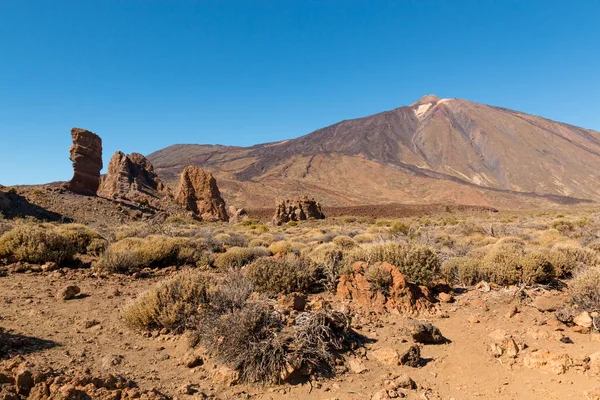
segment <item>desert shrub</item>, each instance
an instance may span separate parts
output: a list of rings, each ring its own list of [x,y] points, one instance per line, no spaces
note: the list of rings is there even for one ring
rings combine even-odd
[[[363,233],[355,236],[354,236],[353,240],[357,243],[370,243],[379,240],[379,238],[377,235],[369,233]]]
[[[91,229],[83,225],[77,224],[66,224],[62,225],[59,225],[55,228],[55,232],[74,245],[78,253],[85,254],[88,252],[88,248],[93,242],[97,242],[91,247],[97,250],[101,247],[101,242],[104,241],[106,247],[106,241],[97,233]]]
[[[377,292],[381,292],[385,294],[389,294],[389,289],[393,283],[393,278],[391,272],[380,264],[370,265],[365,272],[365,279],[370,283],[370,287],[372,291]]]
[[[209,251],[203,251],[197,258],[195,263],[197,267],[211,267],[213,266],[215,261],[215,257],[213,253]]]
[[[286,352],[283,341],[278,334],[283,328],[283,320],[266,305],[261,303],[247,302],[243,307],[222,315],[216,314],[210,318],[205,318],[202,323],[200,336],[200,340],[206,348],[210,349],[216,358],[231,368],[240,372],[240,378],[247,382],[276,382],[286,363]]]
[[[468,257],[463,256],[459,257],[450,258],[442,264],[441,269],[444,278],[448,283],[457,284],[468,286],[476,284],[484,278],[481,273],[480,268],[480,264],[478,260]]]
[[[268,246],[269,250],[272,254],[286,254],[292,251],[292,247],[290,243],[286,241],[282,240],[283,241],[279,241],[275,242]]]
[[[576,274],[569,282],[568,289],[574,303],[584,310],[589,311],[600,311],[600,267],[597,266],[585,269]]]
[[[397,221],[393,223],[389,229],[391,234],[395,234],[408,235],[411,226],[401,221]]]
[[[197,341],[209,349],[215,357],[229,367],[239,371],[241,380],[247,382],[279,383],[290,368],[308,375],[332,375],[335,371],[335,361],[339,353],[352,347],[358,338],[350,328],[350,319],[346,314],[323,310],[317,313],[306,312],[297,317],[295,325],[285,326],[279,313],[267,304],[259,301],[253,302],[248,301],[242,307],[223,314],[216,313],[208,315],[201,323]]]
[[[248,240],[245,235],[235,232],[231,232],[229,233],[220,233],[215,235],[214,240],[221,245],[227,247],[247,247],[248,243]]]
[[[596,240],[591,242],[586,247],[598,253],[600,253],[600,240]]]
[[[253,239],[249,242],[248,247],[263,247],[268,248],[271,243],[271,242],[268,241],[263,239],[264,238],[256,238],[254,239]]]
[[[260,291],[271,294],[284,293],[301,292],[310,290],[317,282],[320,276],[319,271],[313,263],[309,259],[291,254],[278,258],[268,257],[260,258],[248,266],[247,271],[247,277],[255,286]]]
[[[428,247],[412,244],[408,244],[392,242],[382,243],[383,244],[364,245],[359,248],[353,249],[344,254],[344,260],[347,265],[350,265],[356,261],[365,261],[369,263],[382,262],[387,262],[397,267],[409,280],[419,284],[427,285],[440,274],[440,260],[434,251]]]
[[[252,262],[258,258],[269,256],[271,253],[265,247],[253,247],[249,248],[241,247],[232,247],[227,250],[227,252],[218,255],[214,261],[214,265],[219,268],[240,268]]]
[[[180,331],[197,325],[197,310],[200,305],[207,302],[207,293],[211,283],[210,277],[203,273],[195,271],[187,271],[180,273],[157,284],[149,290],[141,295],[123,310],[122,317],[129,326],[135,329],[148,330],[167,328],[173,331]]]
[[[333,292],[337,286],[339,278],[345,271],[348,267],[342,262],[343,256],[343,249],[342,249],[333,243],[324,243],[303,253],[307,259],[314,263],[321,272],[323,276],[323,284],[327,290]]]
[[[341,235],[343,236],[338,236],[333,239],[333,244],[343,249],[350,249],[355,247],[357,246],[356,242],[350,237]]]
[[[523,283],[544,283],[552,280],[556,278],[555,269],[544,252],[536,251],[527,254],[521,258],[522,274],[520,281]]]
[[[487,252],[481,260],[480,265],[481,272],[487,281],[491,281],[500,285],[508,285],[521,282],[522,276],[521,258],[524,254],[524,249],[521,243],[516,243],[512,241],[500,242],[488,247]]]
[[[78,251],[78,244],[67,236],[61,235],[54,226],[47,224],[24,223],[16,226],[11,230],[3,234],[0,238],[0,257],[12,257],[18,261],[42,264],[50,261],[60,264],[71,259]]]
[[[551,228],[555,229],[564,235],[567,235],[574,230],[575,226],[576,225],[572,222],[567,220],[561,219],[557,219],[551,223]]]
[[[571,276],[579,270],[596,265],[600,263],[600,257],[596,252],[590,249],[572,246],[556,245],[547,254],[547,258],[554,268],[558,277],[567,277]]]
[[[195,264],[202,251],[192,240],[183,238],[174,238],[170,237],[153,235],[145,238],[127,238],[110,245],[94,265],[97,269],[118,273],[132,273],[146,267],[157,268],[173,265]]]

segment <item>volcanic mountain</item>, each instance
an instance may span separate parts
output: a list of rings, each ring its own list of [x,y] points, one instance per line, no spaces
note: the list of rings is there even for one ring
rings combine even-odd
[[[458,99],[441,99],[433,95],[428,95],[407,106],[361,118],[343,121],[295,139],[246,147],[211,145],[173,145],[148,156],[160,176],[167,182],[174,182],[178,174],[188,165],[197,165],[210,171],[215,175],[226,200],[231,204],[248,207],[272,206],[275,197],[303,194],[314,196],[326,205],[353,205],[399,203],[449,203],[509,207],[529,207],[600,199],[600,133],[520,112]]]

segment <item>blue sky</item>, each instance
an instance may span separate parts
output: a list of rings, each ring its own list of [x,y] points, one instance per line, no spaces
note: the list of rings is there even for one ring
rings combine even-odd
[[[0,185],[29,184],[71,179],[72,171],[69,158],[70,127],[83,127],[103,136],[105,166],[114,151],[149,153],[175,143],[210,143],[248,145],[300,136],[343,119],[355,118],[409,104],[429,92],[442,97],[456,97],[515,109],[600,131],[600,1],[506,0],[388,1],[286,0],[210,1],[104,0],[4,0],[0,4]]]

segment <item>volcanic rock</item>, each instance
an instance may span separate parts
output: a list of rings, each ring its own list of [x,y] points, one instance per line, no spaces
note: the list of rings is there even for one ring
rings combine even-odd
[[[78,286],[70,285],[66,286],[57,292],[56,297],[57,299],[62,300],[68,300],[72,299],[77,295],[80,293],[80,289]]]
[[[233,225],[244,221],[250,218],[249,217],[249,216],[244,208],[239,209],[234,206],[228,206],[229,223]]]
[[[189,211],[204,221],[228,221],[229,218],[225,207],[225,203],[221,196],[214,177],[200,168],[195,166],[190,166],[185,168],[181,175],[179,185],[175,192],[175,198],[176,202],[183,206]]]
[[[381,313],[382,312],[395,310],[401,313],[412,314],[426,313],[435,311],[432,294],[426,287],[421,287],[413,283],[408,282],[403,274],[395,267],[389,263],[381,262],[375,263],[374,266],[389,272],[392,278],[392,283],[386,293],[372,290],[370,282],[365,278],[365,272],[368,266],[367,262],[357,262],[352,265],[352,272],[341,277],[337,288],[338,296],[345,300],[349,300],[361,307]]]
[[[102,139],[97,135],[84,129],[76,128],[72,128],[71,133],[73,144],[70,149],[70,159],[73,163],[74,174],[72,180],[65,184],[65,188],[75,193],[90,196],[95,196],[100,184],[100,172],[103,166],[102,159]]]
[[[280,225],[292,221],[298,221],[312,219],[324,219],[325,216],[321,210],[321,205],[313,199],[306,197],[301,197],[296,199],[289,199],[279,200],[276,205],[276,212],[272,219],[273,225]]]
[[[413,320],[408,320],[404,327],[404,332],[412,337],[414,341],[418,343],[431,344],[438,344],[446,342],[446,340],[437,327],[428,322],[421,322]]]
[[[134,153],[126,155],[118,150],[110,160],[107,174],[103,179],[100,187],[99,194],[111,198],[124,198],[136,201],[147,200],[163,197],[169,195],[169,189],[160,179],[156,173],[151,163],[142,155],[138,153]]]

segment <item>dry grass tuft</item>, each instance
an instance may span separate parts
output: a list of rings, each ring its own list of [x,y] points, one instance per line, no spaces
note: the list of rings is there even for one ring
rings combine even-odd
[[[172,331],[179,332],[187,328],[195,327],[197,323],[197,309],[201,304],[205,304],[208,300],[207,294],[211,284],[211,278],[206,274],[195,271],[185,271],[159,283],[149,290],[141,295],[123,311],[122,316],[126,323],[134,329],[149,330],[166,328]]]
[[[233,247],[228,249],[226,253],[221,254],[216,257],[214,264],[216,267],[225,269],[236,268],[240,268],[248,264],[261,257],[265,257],[271,254],[269,250],[263,247],[252,247],[248,248],[242,247]]]
[[[314,263],[304,257],[289,254],[278,258],[266,257],[258,259],[247,267],[247,277],[255,286],[259,291],[271,294],[284,293],[301,292],[308,291],[318,283],[320,276],[320,272]]]

